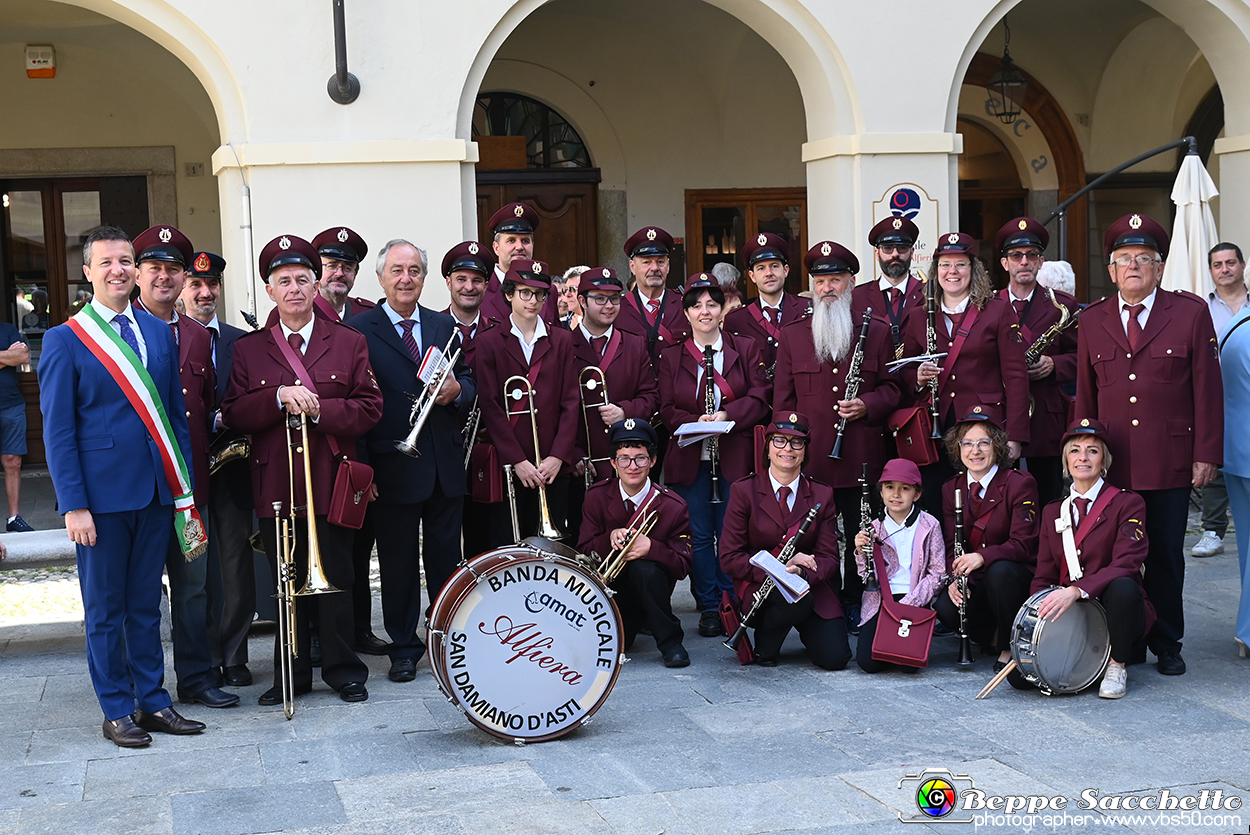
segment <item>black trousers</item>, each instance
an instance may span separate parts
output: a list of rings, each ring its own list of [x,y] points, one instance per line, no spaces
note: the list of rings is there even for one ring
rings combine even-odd
[[[1039,507],[1043,507],[1050,502],[1063,498],[1066,494],[1066,485],[1062,473],[1061,456],[1038,456],[1026,456],[1025,461],[1028,473],[1034,477],[1038,488],[1039,496]]]
[[[662,653],[682,643],[684,636],[680,621],[672,612],[671,599],[676,583],[660,563],[644,558],[627,562],[624,570],[611,587],[617,592],[614,599],[621,614],[624,632],[623,646],[627,649],[632,645],[642,626],[649,628],[658,648]]]
[[[321,673],[323,681],[335,690],[350,682],[366,682],[369,670],[355,653],[352,602],[353,573],[351,559],[351,544],[354,531],[328,523],[326,516],[316,516],[317,535],[325,576],[341,592],[296,597],[296,618],[298,654],[293,663],[293,683],[297,690],[311,688],[312,672],[309,642],[311,614],[315,611],[318,617],[322,660]],[[295,558],[297,592],[308,576],[306,522],[302,518],[297,520]],[[267,518],[260,521],[260,530],[276,588],[278,580],[276,519]],[[274,664],[274,685],[281,686],[281,633],[275,635]]]
[[[537,535],[539,527],[539,497],[537,488],[525,488],[514,475],[517,510],[521,538]],[[572,476],[565,474],[559,476],[545,488],[550,519],[558,527],[567,517],[568,492]],[[491,550],[508,545],[514,544],[509,504],[506,500],[491,506]],[[576,532],[562,531],[565,543],[574,547]]]
[[[370,564],[375,541],[374,524],[374,502],[367,509],[365,520],[360,530],[353,532],[351,551],[353,575],[357,580],[352,589],[355,635],[360,636],[372,631],[372,600],[370,578]]]
[[[462,511],[462,532],[463,554],[469,559],[492,550],[491,545],[492,538],[491,533],[492,521],[494,510],[501,505],[478,503],[466,494],[463,500]],[[507,514],[506,501],[502,506]]]
[[[384,624],[392,645],[390,659],[409,658],[418,659],[424,654],[425,645],[418,636],[422,615],[428,608],[421,605],[421,569],[423,563],[429,602],[433,602],[461,559],[460,535],[463,507],[462,497],[446,497],[436,482],[433,493],[425,502],[408,504],[383,504],[376,501],[372,506],[381,580],[381,598]]]
[[[856,648],[856,661],[861,670],[867,673],[876,673],[891,668],[895,668],[912,673],[918,672],[920,668],[873,659],[872,650],[880,615],[880,610],[861,626]],[[895,602],[901,601],[905,595],[900,593],[892,595]]]
[[[1145,527],[1149,548],[1145,563],[1144,586],[1148,597],[1155,607],[1158,616],[1147,639],[1149,648],[1156,654],[1180,652],[1184,633],[1183,593],[1184,573],[1184,538],[1187,524],[1189,487],[1138,491],[1146,505]]]
[[[248,661],[247,638],[256,610],[255,556],[249,538],[256,525],[251,499],[249,461],[238,461],[225,465],[224,469],[210,478],[210,509],[212,534],[209,543],[209,556],[214,559],[217,567],[215,573],[210,566],[209,587],[210,598],[209,626],[214,666],[246,665]],[[242,477],[246,483],[246,495],[241,497],[233,487],[239,483],[233,468],[242,468]],[[265,589],[264,594],[271,594],[274,589]]]
[[[754,638],[756,660],[775,660],[791,628],[795,628],[813,663],[826,670],[840,670],[846,667],[851,657],[847,625],[844,617],[829,619],[815,615],[813,593],[792,604],[787,604],[778,592],[774,591],[764,603],[756,619]]]
[[[1111,582],[1098,599],[1103,606],[1107,617],[1112,660],[1124,664],[1129,663],[1134,645],[1141,640],[1145,624],[1145,599],[1139,586],[1131,577],[1120,577]]]
[[[574,475],[569,478],[566,505],[566,515],[564,519],[554,519],[555,524],[567,534],[569,544],[574,546],[579,539],[584,500],[586,491],[584,477]],[[611,466],[605,462],[600,462],[599,467]]]
[[[973,583],[966,608],[969,634],[973,641],[1000,653],[1010,648],[1011,628],[1020,608],[1028,598],[1033,575],[1032,568],[1007,560],[1000,560],[991,564],[979,579]],[[942,623],[952,630],[959,630],[959,609],[951,600],[945,589],[938,596],[935,608]]]
[[[939,450],[939,458],[938,462],[920,468],[922,480],[923,494],[920,499],[920,503],[923,509],[940,521],[944,520],[943,495],[942,490],[943,484],[956,474],[956,470],[949,462],[942,442],[938,440]]]
[[[830,577],[829,583],[839,594],[844,608],[851,606],[858,607],[862,599],[863,589],[863,581],[858,572],[854,555],[855,547],[854,540],[862,525],[860,510],[861,492],[860,488],[834,488],[834,501],[841,516],[843,539],[843,552],[841,562],[841,577]],[[876,512],[879,504],[879,493],[874,486],[870,493],[870,505]],[[873,502],[873,493],[877,494]]]

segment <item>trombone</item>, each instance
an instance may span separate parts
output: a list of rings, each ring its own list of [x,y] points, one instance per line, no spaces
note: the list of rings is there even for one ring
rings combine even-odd
[[[293,717],[295,708],[293,678],[294,659],[298,657],[298,624],[295,598],[322,594],[340,592],[325,576],[316,529],[316,518],[311,471],[308,454],[307,415],[287,415],[286,426],[290,496],[288,516],[281,516],[282,502],[273,502],[278,529],[278,587],[277,591],[280,647],[280,674],[284,715],[289,720]],[[294,457],[297,452],[302,456],[306,497],[306,528],[308,572],[303,586],[296,591],[297,568],[295,558],[298,520],[295,500],[296,478]],[[292,429],[300,430],[301,440],[294,440]]]
[[[632,548],[639,537],[647,535],[658,521],[658,511],[649,508],[659,493],[659,489],[653,489],[651,493],[632,521],[620,546],[610,551],[597,568],[598,572],[606,585],[617,579],[627,564],[626,556]]]
[[[446,364],[437,372],[418,396],[414,397],[410,418],[412,425],[411,430],[405,438],[394,443],[396,449],[412,458],[420,458],[420,453],[417,447],[417,439],[436,404],[436,400],[445,382],[454,372],[454,368],[463,348],[458,347],[448,359],[447,354],[459,333],[453,328],[453,332],[441,353]]]
[[[606,386],[606,376],[599,366],[587,366],[579,375],[579,390],[586,433],[586,455],[583,459],[585,488],[589,490],[593,485],[594,481],[592,466],[595,461],[605,461],[609,459],[596,459],[592,457],[591,410],[610,404]],[[600,402],[589,402],[597,397]],[[599,423],[603,422],[600,418]]]
[[[542,456],[539,447],[537,424],[538,409],[534,401],[535,394],[533,386],[527,377],[515,374],[504,382],[504,396],[507,415],[513,417],[528,415],[532,433],[535,467],[541,466]],[[545,486],[540,479],[538,486],[539,510],[539,529],[537,535],[546,539],[561,540],[564,536],[552,522],[550,517]],[[514,532],[519,532],[519,521],[515,499],[515,490],[512,480],[513,474],[511,470],[506,468],[505,473],[508,478],[508,486]],[[518,407],[514,410],[507,402],[510,398]],[[520,403],[524,398],[527,403]],[[513,389],[514,382],[518,384]]]

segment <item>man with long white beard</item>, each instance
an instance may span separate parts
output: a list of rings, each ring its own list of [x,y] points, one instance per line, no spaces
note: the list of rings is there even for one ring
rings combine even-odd
[[[886,417],[899,407],[903,394],[896,376],[885,370],[894,350],[888,327],[873,312],[856,375],[851,372],[864,317],[852,317],[852,290],[860,264],[852,252],[836,242],[822,241],[813,246],[805,255],[805,265],[813,283],[814,297],[811,316],[783,327],[774,385],[774,409],[779,412],[797,411],[813,417],[805,473],[834,488],[835,502],[842,515],[844,532],[859,531],[859,480],[867,463],[869,484],[875,484],[887,459],[884,433]],[[855,571],[853,535],[846,536],[845,576],[840,588],[851,634],[857,634],[862,583]],[[842,434],[839,459],[830,457],[840,430]],[[854,397],[848,397],[848,386],[853,386],[855,376],[861,379]]]

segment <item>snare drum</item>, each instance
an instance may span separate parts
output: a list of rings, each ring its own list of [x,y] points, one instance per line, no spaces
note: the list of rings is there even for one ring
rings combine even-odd
[[[1038,608],[1042,600],[1060,587],[1054,587],[1037,592],[1027,599],[1014,620],[1011,639],[1011,653],[1022,676],[1046,695],[1076,693],[1099,681],[1110,659],[1110,638],[1104,609],[1096,599],[1090,598],[1078,601],[1067,609],[1058,620],[1044,620],[1038,617]]]
[[[440,689],[476,726],[493,735],[516,742],[538,742],[560,737],[587,722],[605,701],[615,683],[622,663],[622,628],[620,614],[596,573],[538,540],[527,541],[483,554],[456,569],[433,605],[429,619],[429,659]]]

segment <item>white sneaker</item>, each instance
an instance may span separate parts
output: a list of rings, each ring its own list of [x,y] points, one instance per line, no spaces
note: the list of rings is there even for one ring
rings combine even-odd
[[[1192,556],[1201,558],[1210,557],[1224,552],[1224,546],[1222,538],[1212,531],[1204,531],[1202,536],[1190,551]]]
[[[1126,693],[1127,666],[1110,663],[1105,673],[1099,689],[1099,697],[1109,699],[1118,699],[1123,697]]]

